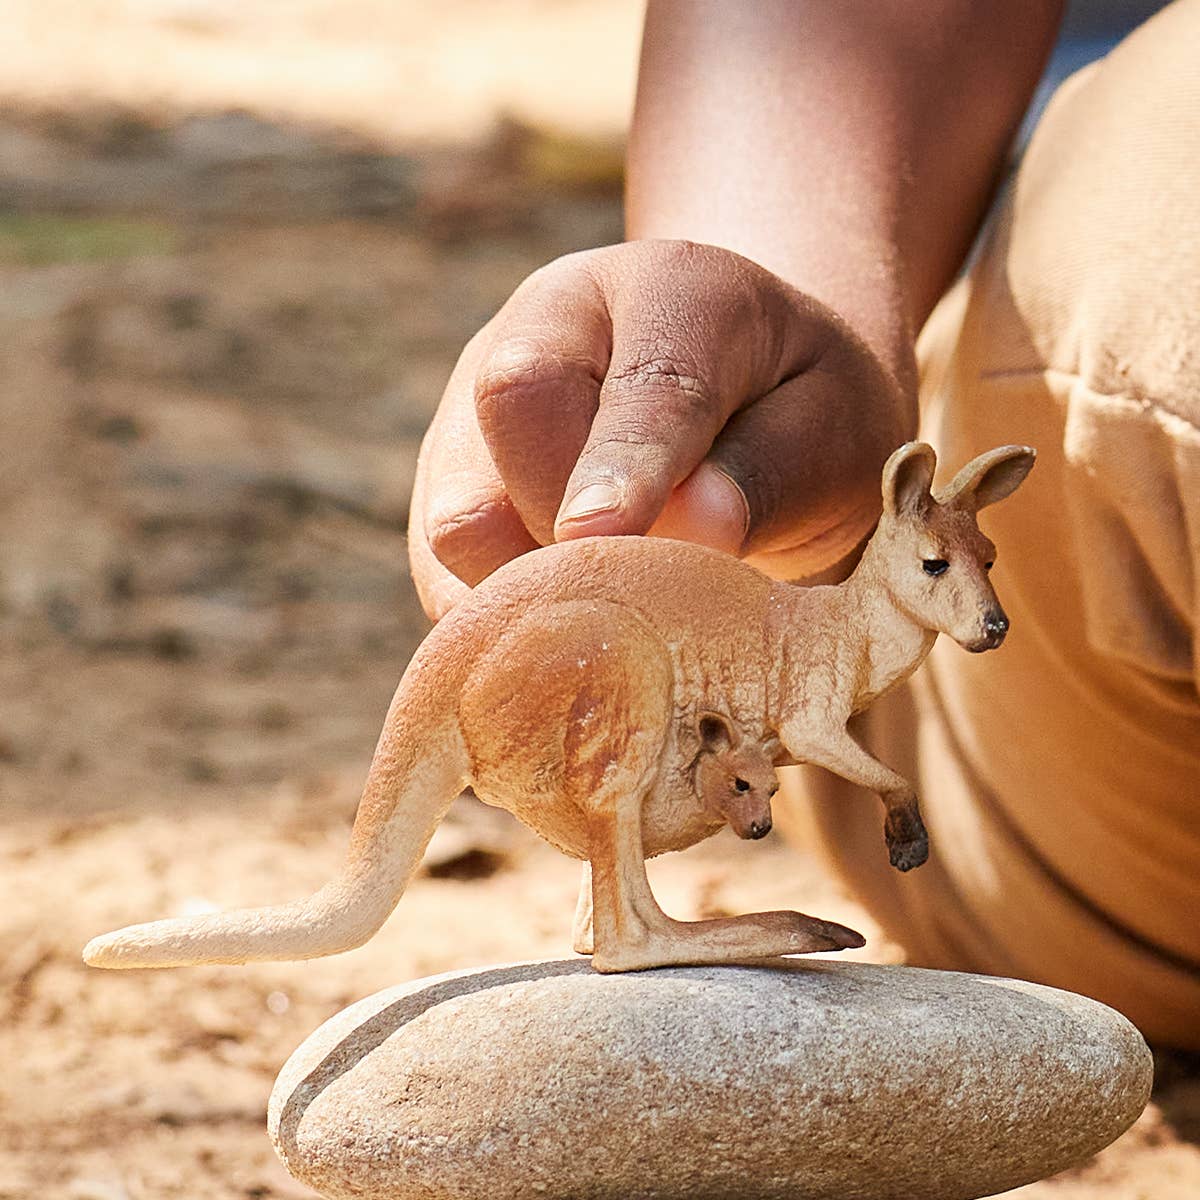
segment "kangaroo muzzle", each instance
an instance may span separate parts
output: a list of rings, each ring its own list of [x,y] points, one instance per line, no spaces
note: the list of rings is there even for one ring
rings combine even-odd
[[[769,834],[772,828],[772,821],[769,815],[767,817],[752,821],[749,825],[747,831],[748,838],[752,840],[757,840],[762,838]]]
[[[1008,618],[1000,608],[996,607],[988,612],[983,618],[981,639],[969,647],[972,652],[979,653],[999,647],[1004,640],[1009,628]]]
[[[769,796],[760,798],[751,797],[751,802],[744,805],[727,806],[722,814],[734,833],[743,840],[758,840],[768,835],[772,829],[772,814]]]

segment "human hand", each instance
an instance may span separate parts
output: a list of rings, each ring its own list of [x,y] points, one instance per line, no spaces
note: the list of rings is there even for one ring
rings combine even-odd
[[[797,578],[823,570],[846,556],[871,529],[879,511],[879,479],[884,460],[915,429],[915,404],[856,334],[829,309],[733,251],[685,242],[647,240],[584,252],[557,260],[529,277],[462,353],[422,448],[409,527],[413,575],[426,610],[435,620],[501,564],[539,545],[594,534],[655,534],[702,543],[745,558],[780,578]]]

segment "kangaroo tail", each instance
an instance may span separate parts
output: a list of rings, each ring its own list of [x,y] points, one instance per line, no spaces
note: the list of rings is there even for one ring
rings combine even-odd
[[[394,703],[374,758],[352,832],[350,849],[341,873],[307,899],[280,905],[134,925],[95,938],[84,948],[83,960],[91,966],[114,969],[295,960],[332,955],[361,945],[378,930],[399,901],[433,833],[466,780],[468,764],[466,750],[455,722],[442,719],[417,737],[405,736],[415,721]]]

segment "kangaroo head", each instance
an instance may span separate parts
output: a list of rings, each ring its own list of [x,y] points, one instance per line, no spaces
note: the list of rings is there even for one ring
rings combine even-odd
[[[1009,625],[988,576],[995,558],[995,545],[978,529],[977,511],[1007,497],[1020,485],[1034,464],[1035,450],[1020,445],[1003,446],[978,456],[961,469],[948,486],[934,494],[931,487],[937,458],[930,445],[913,441],[896,450],[886,463],[883,475],[883,512],[874,541],[878,543],[881,572],[897,605],[923,627],[945,633],[969,651],[979,652],[1000,646]]]
[[[779,749],[769,742],[761,744],[744,737],[729,720],[720,714],[706,712],[699,715],[697,727],[701,748],[694,765],[694,784],[697,795],[706,812],[727,822],[737,835],[744,839],[758,839],[769,833],[772,826],[771,799],[779,787],[774,764]]]

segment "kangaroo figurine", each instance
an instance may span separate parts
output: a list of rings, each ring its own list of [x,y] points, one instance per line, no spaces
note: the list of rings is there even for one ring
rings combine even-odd
[[[786,910],[682,923],[658,907],[647,880],[644,858],[693,844],[720,828],[722,813],[709,775],[735,747],[705,746],[705,714],[721,714],[745,745],[758,745],[774,765],[812,762],[879,794],[885,807],[884,831],[892,865],[905,872],[925,862],[929,844],[912,785],[861,748],[845,729],[848,719],[912,674],[942,631],[972,653],[999,647],[1009,626],[988,577],[995,547],[977,528],[977,510],[1010,495],[1033,467],[1033,449],[1004,446],[973,459],[937,494],[931,491],[936,459],[931,446],[910,442],[893,453],[884,467],[882,517],[854,572],[840,585],[803,587],[777,582],[727,554],[691,544],[645,537],[586,538],[548,546],[511,561],[484,581],[429,633],[403,675],[385,721],[340,873],[308,899],[288,904],[138,925],[96,938],[83,951],[88,964],[113,968],[303,959],[346,951],[372,937],[397,904],[436,826],[463,787],[508,810],[565,853],[590,862],[591,939],[585,913],[577,914],[576,939],[601,973],[831,950],[863,945],[862,936],[841,925]]]

